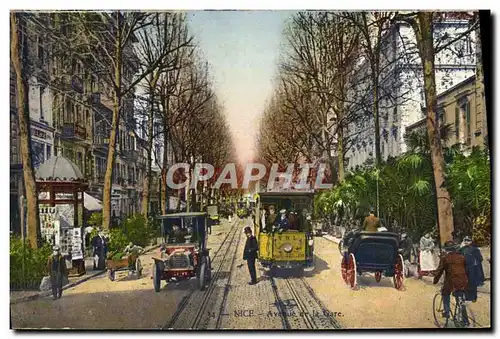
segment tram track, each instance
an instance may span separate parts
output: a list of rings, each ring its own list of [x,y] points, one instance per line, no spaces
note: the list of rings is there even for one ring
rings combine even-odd
[[[177,308],[174,314],[168,323],[161,328],[166,330],[173,329],[175,330],[183,328],[192,329],[198,329],[202,320],[206,317],[207,306],[212,296],[218,281],[221,277],[225,263],[227,263],[227,258],[230,253],[231,246],[234,242],[240,228],[242,220],[238,220],[230,229],[212,258],[212,265],[217,267],[215,271],[212,271],[212,278],[208,286],[205,291],[201,291],[194,289],[186,296],[183,299]],[[192,300],[196,300],[197,311],[194,317],[188,319],[188,321],[183,321],[182,316],[187,313],[192,314],[192,312],[186,312],[191,305]],[[241,236],[239,233],[238,242],[234,248],[236,252]],[[231,262],[231,266],[234,264],[234,258],[236,253],[233,253],[233,259]],[[194,298],[194,296],[200,296],[201,300]],[[187,322],[191,325],[186,326]],[[218,316],[220,317],[220,312]],[[224,302],[221,309],[224,305]]]
[[[288,330],[295,329],[338,329],[342,327],[335,318],[335,314],[329,311],[317,296],[304,278],[291,278],[287,277],[281,278],[277,278],[271,275],[270,279],[275,299],[275,303],[282,322],[283,328]]]
[[[211,281],[210,288],[206,295],[200,308],[193,321],[191,329],[207,329],[211,319],[206,313],[209,302],[212,301],[212,295],[217,286],[218,281],[223,271],[224,264],[227,263],[228,254],[233,256],[229,267],[227,280],[224,283],[224,292],[223,296],[217,317],[215,329],[219,328],[227,298],[230,288],[230,284],[232,272],[231,271],[236,257],[236,253],[242,236],[241,230],[237,227],[235,227],[230,244],[234,244],[234,251],[230,251],[231,246],[228,247],[223,257],[221,258],[220,265],[216,274],[216,278]],[[237,234],[238,238],[235,245],[233,241]],[[207,320],[203,324],[202,323],[203,320]]]

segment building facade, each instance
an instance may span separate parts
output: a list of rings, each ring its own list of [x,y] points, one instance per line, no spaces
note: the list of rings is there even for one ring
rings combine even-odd
[[[478,147],[484,149],[487,143],[487,136],[482,132],[487,131],[486,120],[486,114],[481,96],[478,92],[479,87],[476,83],[476,76],[472,76],[462,82],[440,94],[437,98],[437,111],[440,127],[449,124],[452,126],[451,132],[446,139],[442,141],[444,147],[449,147],[459,143],[465,152],[469,151],[474,147]],[[407,127],[405,133],[409,134],[413,132],[422,132],[426,131],[426,117]]]
[[[407,150],[404,138],[406,128],[422,119],[425,113],[421,110],[425,105],[422,65],[418,54],[415,35],[412,28],[407,23],[397,23],[384,35],[381,51],[381,73],[379,85],[380,97],[379,103],[380,141],[380,148],[382,160],[400,155]],[[475,36],[471,32],[438,53],[435,60],[436,87],[438,95],[475,74]],[[370,96],[366,104],[362,105],[359,122],[350,124],[347,133],[358,136],[346,155],[348,160],[347,169],[352,170],[358,167],[374,163],[375,157],[375,138],[374,121],[371,108]],[[434,29],[435,45],[444,44],[469,28],[469,20],[453,17],[448,17],[436,23]],[[355,88],[359,92],[370,93],[370,86],[359,79],[367,79],[370,71],[368,62],[364,62],[359,66],[358,77],[354,80],[360,82]]]
[[[27,21],[22,29],[21,52],[25,60],[30,60],[25,69],[28,73],[28,92],[26,105],[30,118],[31,145],[33,166],[35,170],[45,161],[55,155],[62,155],[73,161],[80,169],[85,178],[89,181],[88,193],[102,201],[112,116],[112,92],[106,82],[93,72],[88,62],[77,55],[63,57],[51,52],[59,47],[56,42],[47,43],[31,22]],[[143,150],[137,144],[135,135],[134,106],[135,93],[133,88],[123,99],[119,128],[112,189],[112,214],[121,219],[140,211],[140,197],[145,162]],[[11,143],[10,147],[11,199],[11,229],[18,234],[20,229],[19,200],[23,193],[22,163],[19,151],[19,142],[17,112],[15,75],[11,66],[10,83],[10,91]],[[78,35],[72,28],[70,13],[56,13],[36,13],[36,22],[51,28],[52,34],[56,34],[76,43]],[[124,49],[125,58],[127,62],[123,72],[123,83],[130,84],[139,67],[138,57],[134,54],[133,44],[138,41],[133,37]]]

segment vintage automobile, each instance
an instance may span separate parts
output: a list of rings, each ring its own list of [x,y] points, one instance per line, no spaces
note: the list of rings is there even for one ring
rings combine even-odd
[[[207,210],[208,216],[213,223],[214,224],[220,224],[219,213],[218,209],[218,205],[209,205],[208,207],[207,205]]]
[[[392,277],[395,288],[399,290],[403,289],[404,277],[404,262],[399,244],[399,234],[390,232],[368,232],[361,231],[352,234],[348,239],[344,239],[342,250],[341,274],[343,279],[351,288],[356,288],[357,278],[364,272],[370,272],[375,273],[375,279],[379,283],[383,275],[387,277]]]
[[[192,213],[178,213],[165,215],[157,217],[162,221],[161,231],[164,242],[160,248],[160,252],[159,257],[153,257],[154,262],[153,271],[153,285],[156,292],[160,291],[162,279],[168,281],[173,278],[177,280],[197,277],[199,289],[204,290],[207,284],[211,279],[211,262],[209,254],[209,250],[206,246],[207,238],[207,214],[200,212],[194,212]]]
[[[309,192],[297,192],[267,192],[259,193],[256,202],[254,224],[255,233],[258,240],[259,247],[258,258],[262,266],[272,269],[276,268],[299,268],[301,271],[305,268],[312,269],[314,264],[314,246],[313,233],[310,214],[312,207],[314,194]],[[267,214],[268,209],[272,204],[276,211],[284,210],[288,211],[293,211],[295,222],[295,226],[284,230],[279,228],[276,224],[270,225]],[[267,215],[263,218],[264,212]]]

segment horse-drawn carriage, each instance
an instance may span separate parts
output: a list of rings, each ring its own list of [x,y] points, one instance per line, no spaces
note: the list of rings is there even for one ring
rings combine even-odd
[[[398,234],[390,232],[360,232],[354,234],[343,243],[342,254],[341,271],[343,280],[352,288],[355,288],[357,281],[357,276],[359,276],[364,272],[370,272],[375,274],[376,281],[380,282],[382,276],[388,277],[392,277],[395,288],[399,290],[403,289],[404,277],[404,262],[399,246],[400,239]]]

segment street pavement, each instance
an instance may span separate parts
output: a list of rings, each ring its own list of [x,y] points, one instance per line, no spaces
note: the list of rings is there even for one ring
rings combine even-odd
[[[435,328],[433,317],[432,300],[439,287],[426,277],[421,280],[411,278],[405,279],[405,290],[399,291],[393,287],[392,279],[383,277],[379,284],[370,273],[358,279],[359,287],[353,290],[346,286],[340,275],[340,256],[336,242],[320,237],[315,237],[315,268],[301,277],[281,273],[272,277],[258,265],[258,284],[254,286],[247,285],[249,279],[248,270],[242,256],[245,239],[241,232],[252,222],[248,219],[230,224],[226,221],[213,228],[207,242],[212,255],[220,248],[212,263],[213,269],[213,283],[204,292],[196,291],[196,279],[165,285],[164,281],[160,293],[154,292],[151,277],[152,253],[142,256],[141,260],[144,266],[143,277],[128,276],[126,272],[118,272],[114,282],[109,281],[107,275],[101,275],[65,291],[62,298],[56,301],[46,298],[11,305],[12,328],[137,329],[177,329],[188,328],[207,329],[330,329],[341,327],[346,328]],[[490,282],[480,289],[478,302],[467,306],[474,312],[477,323],[483,327],[490,327]]]

